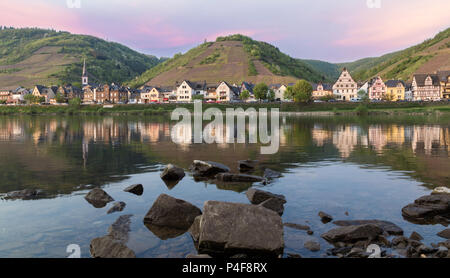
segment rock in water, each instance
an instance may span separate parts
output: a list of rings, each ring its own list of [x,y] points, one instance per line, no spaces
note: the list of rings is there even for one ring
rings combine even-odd
[[[413,240],[420,241],[424,239],[420,234],[414,231],[413,231],[410,236],[409,238]]]
[[[183,169],[172,164],[168,164],[161,174],[160,173],[160,177],[164,180],[173,181],[178,181],[185,177],[185,173]]]
[[[355,242],[365,240],[375,239],[376,238],[383,233],[383,230],[379,227],[373,224],[367,224],[363,225],[346,226],[337,228],[331,230],[326,233],[322,234],[322,238],[323,238],[329,242],[333,243],[340,242]]]
[[[247,198],[248,198],[251,203],[257,205],[269,199],[274,198],[279,199],[281,202],[286,203],[286,201],[285,196],[281,195],[274,194],[269,192],[253,188],[250,188],[246,193]]]
[[[239,161],[238,162],[238,168],[241,172],[245,172],[254,170],[258,162],[259,161],[253,160],[241,160]]]
[[[450,239],[450,229],[446,229],[442,231],[437,234],[439,236],[446,239]]]
[[[109,214],[120,211],[123,211],[124,207],[125,209],[126,203],[122,202],[117,202],[115,203],[114,203],[112,207],[108,210],[107,214]]]
[[[200,222],[199,253],[208,254],[221,254],[227,256],[232,256],[238,254],[277,256],[283,253],[284,246],[283,231],[283,226],[281,218],[277,213],[260,206],[213,201],[207,201],[204,206],[204,211]]]
[[[242,174],[221,173],[220,173],[216,175],[216,179],[223,182],[261,182],[265,180],[264,178],[258,176],[243,174]]]
[[[191,170],[195,178],[196,177],[214,177],[216,174],[221,173],[230,172],[230,169],[226,166],[222,164],[215,162],[208,161],[194,160],[192,166],[191,165]]]
[[[186,231],[190,228],[194,221],[197,216],[202,214],[201,210],[195,206],[183,200],[177,199],[165,194],[161,194],[154,203],[144,218],[144,223],[158,226],[163,227],[177,229]]]
[[[338,226],[350,226],[357,225],[372,224],[377,226],[381,228],[387,233],[390,235],[403,235],[403,231],[400,227],[393,223],[388,221],[378,220],[337,220],[339,221],[335,221],[332,223]]]
[[[189,229],[189,233],[190,233],[196,247],[197,248],[198,248],[198,244],[200,233],[200,226],[201,216],[197,216],[194,221],[190,228]]]
[[[134,252],[121,242],[115,240],[109,236],[103,236],[105,237],[96,238],[91,241],[90,246],[90,253],[93,258],[134,258],[136,257]]]
[[[103,190],[98,188],[94,188],[96,189],[91,190],[85,197],[86,200],[96,208],[101,208],[105,207],[107,203],[114,201],[114,199]]]
[[[108,235],[102,237],[96,238],[91,241],[90,248],[90,252],[92,257],[97,258],[136,258],[135,253],[124,244],[128,241],[131,221],[130,219],[133,215],[122,215],[109,227],[108,231]]]
[[[188,254],[186,257],[186,259],[211,259],[212,257],[208,255],[204,254]]]
[[[433,194],[431,195],[423,196],[418,199],[413,203],[406,206],[402,209],[402,214],[405,219],[413,223],[421,224],[448,223],[450,220],[450,194]]]
[[[314,241],[307,241],[304,245],[305,248],[313,252],[321,251],[320,250],[321,248],[319,243]]]
[[[282,174],[273,170],[272,170],[268,168],[266,168],[264,172],[264,178],[269,179],[273,179],[282,177]]]
[[[17,191],[13,191],[6,194],[6,199],[16,199],[29,200],[38,198],[44,195],[43,192],[44,191],[32,189],[25,189],[23,190]]]
[[[324,212],[320,211],[318,214],[321,219],[322,222],[324,223],[328,223],[332,221],[333,219],[334,218],[330,215]]]
[[[286,201],[282,199],[278,198],[271,198],[259,204],[259,206],[262,206],[266,208],[274,211],[278,213],[280,216],[283,215],[284,209],[284,204]]]
[[[144,189],[142,184],[134,184],[124,189],[125,192],[133,193],[134,194],[140,196],[143,194]]]
[[[450,194],[450,188],[444,187],[439,187],[435,188],[432,192],[432,194]]]
[[[310,227],[306,225],[302,225],[293,223],[284,223],[284,226],[295,229],[299,230],[303,230],[307,231],[311,229]]]

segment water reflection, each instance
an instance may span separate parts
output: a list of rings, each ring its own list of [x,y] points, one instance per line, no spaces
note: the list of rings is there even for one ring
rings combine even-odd
[[[36,186],[37,180],[55,194],[68,193],[88,185],[99,185],[126,178],[125,175],[158,170],[158,165],[171,162],[187,168],[193,159],[215,159],[235,169],[237,160],[251,158],[266,162],[282,162],[277,170],[285,171],[296,163],[333,159],[337,157],[367,165],[385,165],[397,170],[414,171],[413,175],[427,183],[435,185],[448,185],[449,178],[446,169],[450,168],[449,156],[450,129],[448,124],[431,124],[411,125],[392,123],[387,119],[383,119],[381,123],[335,122],[325,119],[320,120],[306,119],[284,119],[280,128],[280,151],[271,157],[258,154],[259,144],[226,143],[227,139],[238,136],[234,126],[209,126],[204,132],[222,140],[215,144],[193,144],[193,129],[191,125],[180,125],[163,118],[146,119],[126,117],[29,117],[4,117],[0,119],[0,165],[3,175],[0,185],[0,193]],[[403,162],[395,161],[395,157],[402,157]],[[426,174],[425,169],[431,169],[432,175]],[[171,190],[176,184],[167,184]],[[240,193],[246,187],[235,190]],[[224,188],[230,185],[216,185]],[[251,128],[247,124],[246,132]]]

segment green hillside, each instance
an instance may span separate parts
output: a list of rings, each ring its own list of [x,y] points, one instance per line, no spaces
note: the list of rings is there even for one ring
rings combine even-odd
[[[374,58],[366,58],[354,62],[338,64],[339,68],[347,67],[350,71],[356,80],[365,80],[378,75],[385,79],[397,79],[410,80],[414,73],[426,72],[430,73],[439,70],[450,69],[450,28],[437,34],[434,38],[426,40],[422,43],[404,50],[395,52]]]
[[[253,40],[251,38],[241,35],[231,35],[233,36],[220,37],[214,42],[207,42],[196,47],[183,54],[178,54],[146,72],[131,82],[129,84],[136,87],[144,84],[159,85],[172,85],[177,81],[188,79],[192,81],[207,81],[208,83],[217,82],[223,80],[233,83],[239,83],[243,81],[255,82],[278,83],[286,83],[293,82],[300,78],[315,82],[327,80],[326,76],[315,70],[307,63],[301,60],[293,58],[283,53],[277,48],[267,43]]]
[[[31,28],[23,29],[6,29],[0,30],[0,88],[23,86],[32,86],[36,84],[48,85],[53,84],[70,83],[79,85],[83,59],[86,58],[87,68],[92,82],[124,82],[139,75],[160,62],[158,58],[136,52],[127,47],[117,43],[109,42],[88,35],[76,35],[64,32]]]

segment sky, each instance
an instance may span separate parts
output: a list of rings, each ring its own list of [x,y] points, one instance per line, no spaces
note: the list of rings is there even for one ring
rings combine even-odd
[[[121,43],[137,51],[158,56],[171,57],[176,53],[184,52],[206,40],[212,41],[218,36],[240,33],[275,45],[282,51],[295,58],[316,59],[332,62],[350,62],[361,58],[378,56],[408,47],[421,42],[450,27],[450,0],[252,0],[0,0],[0,25],[18,27],[32,27],[49,28],[66,31],[77,34],[86,34]]]

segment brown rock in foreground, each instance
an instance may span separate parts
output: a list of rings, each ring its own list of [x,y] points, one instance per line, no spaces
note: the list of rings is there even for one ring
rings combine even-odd
[[[364,225],[346,226],[333,229],[322,235],[322,237],[329,242],[333,243],[340,242],[357,242],[357,241],[374,239],[383,233],[383,229],[373,224],[366,224]]]
[[[194,221],[195,217],[202,214],[201,210],[195,206],[183,200],[177,199],[165,194],[161,194],[154,203],[144,218],[144,223],[157,226],[170,228],[187,231],[190,228]]]
[[[403,229],[393,223],[388,221],[378,220],[337,220],[339,221],[335,221],[332,223],[338,226],[350,226],[357,225],[372,224],[377,226],[384,230],[384,231],[390,235],[403,235]]]
[[[194,160],[192,166],[191,165],[191,170],[195,178],[196,177],[212,177],[219,173],[221,173],[230,172],[230,168],[220,163],[209,161]]]
[[[232,256],[238,254],[246,254],[258,256],[271,256],[275,257],[283,253],[284,246],[283,231],[283,226],[281,218],[277,213],[264,207],[244,204],[232,203],[213,201],[207,201],[204,206],[204,210],[200,222],[199,247],[199,253],[206,254],[216,254],[228,256]]]
[[[119,241],[114,240],[111,236],[103,236],[105,237],[96,238],[91,241],[90,248],[90,253],[93,258],[136,258],[135,253],[125,245]]]
[[[285,196],[275,194],[265,191],[254,188],[250,188],[246,193],[247,198],[248,198],[251,203],[257,205],[269,199],[274,198],[279,199],[281,202],[286,203],[286,201]]]
[[[98,188],[94,188],[96,189],[91,190],[85,197],[86,200],[95,207],[97,208],[101,208],[105,207],[107,203],[114,201],[114,199],[103,190]]]
[[[450,229],[446,229],[442,231],[437,234],[439,236],[446,239],[450,239]]]
[[[428,224],[441,223],[446,224],[450,222],[450,194],[433,194],[431,195],[423,196],[418,199],[413,203],[406,206],[402,209],[402,214],[405,219],[413,223],[422,224]]]

